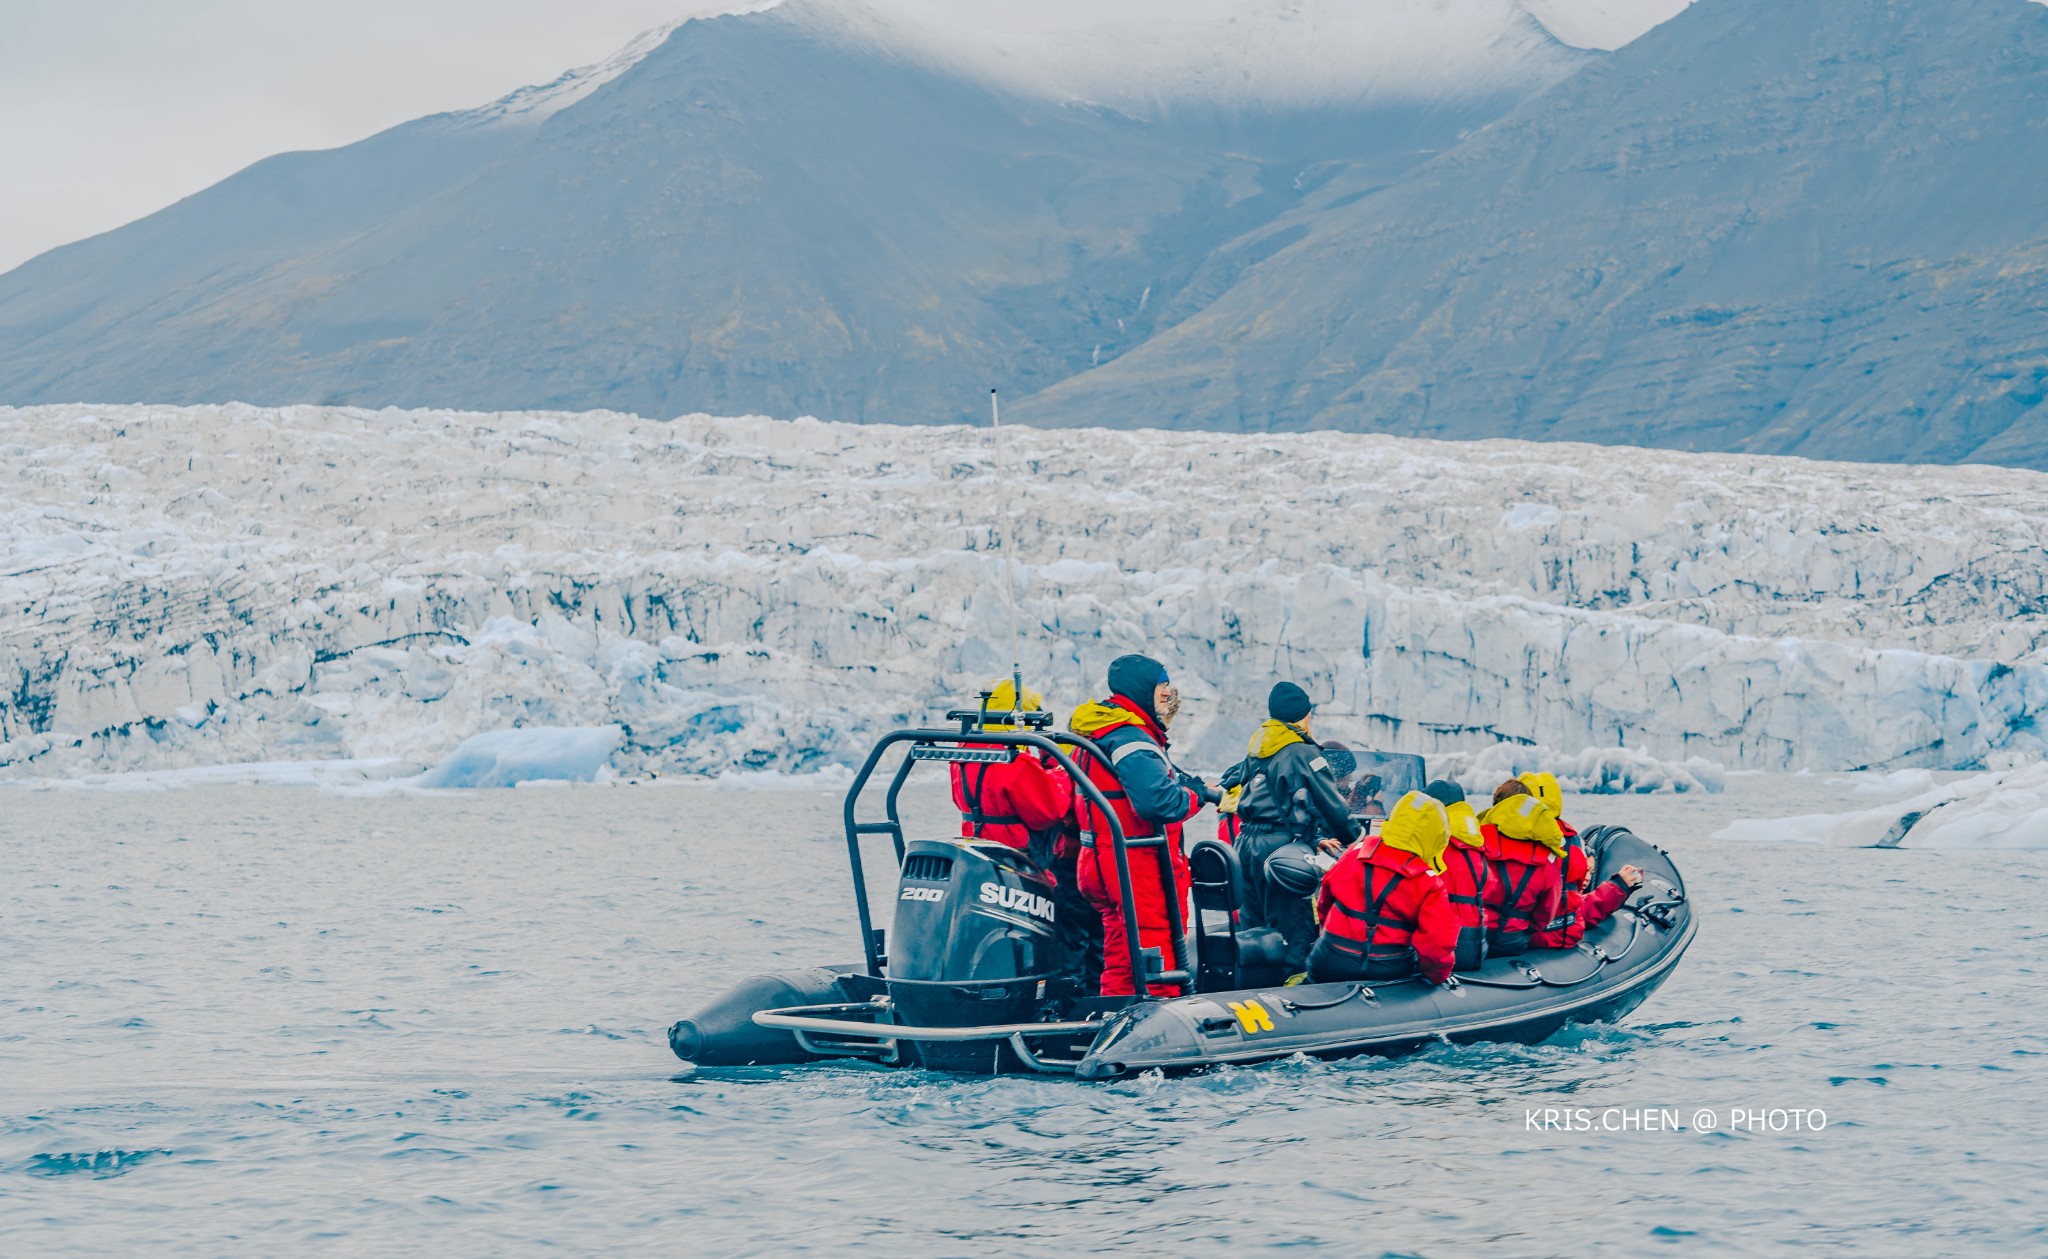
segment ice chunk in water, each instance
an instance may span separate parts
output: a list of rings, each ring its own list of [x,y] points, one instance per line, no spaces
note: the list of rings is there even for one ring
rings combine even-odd
[[[1936,849],[2048,849],[2048,764],[2036,764],[2021,769],[1978,775],[1930,789],[1907,799],[1867,810],[1835,815],[1809,815],[1795,818],[1738,820],[1714,834],[1716,839],[1821,842],[1840,847],[1894,847]]]
[[[470,737],[417,781],[417,786],[433,788],[508,788],[523,782],[551,780],[578,782],[594,781],[620,744],[624,732],[618,724],[595,727],[540,727],[495,731]]]

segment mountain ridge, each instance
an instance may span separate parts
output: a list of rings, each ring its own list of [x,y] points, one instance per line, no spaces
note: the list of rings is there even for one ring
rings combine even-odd
[[[1457,439],[1510,436],[1845,458],[2015,462],[2040,467],[2048,457],[2048,415],[2039,408],[2048,355],[2038,330],[2048,237],[2032,208],[2048,202],[2047,139],[2048,86],[2027,68],[2048,55],[2048,14],[2024,0],[1966,0],[1944,7],[1895,0],[1825,0],[1793,7],[1752,0],[1710,0],[1547,92],[1373,196],[1315,217],[1310,229],[1188,320],[1115,363],[1060,383],[1016,408],[1022,421],[1085,424],[1091,415],[1139,405],[1156,426],[1237,429],[1332,427]],[[1661,83],[1666,113],[1651,125],[1615,126],[1645,77]],[[1726,112],[1757,99],[1767,102],[1729,124]]]
[[[2040,334],[2048,245],[2033,208],[2048,201],[2048,90],[2030,68],[2048,59],[2048,14],[2029,0],[1702,0],[1613,55],[1529,51],[1530,5],[1470,0],[1458,12],[1503,14],[1500,89],[1437,102],[1379,83],[1385,99],[1287,106],[1135,93],[1116,103],[1010,90],[975,66],[939,67],[930,49],[847,35],[841,8],[788,0],[744,15],[691,19],[609,75],[602,64],[476,110],[421,119],[340,151],[281,155],[131,227],[50,253],[0,278],[0,401],[300,402],[780,414],[876,421],[973,420],[993,383],[1022,423],[1257,430],[1332,427],[1450,438],[1510,436],[1816,456],[2048,464],[2048,353]],[[1338,10],[1290,1],[1320,39]],[[1622,10],[1584,0],[1586,30]]]
[[[1254,228],[1349,164],[1384,173],[1404,167],[1508,103],[1477,91],[1478,104],[1180,112],[1155,122],[1084,104],[1028,99],[897,56],[847,45],[794,0],[761,13],[694,20],[587,96],[521,127],[473,126],[473,114],[421,120],[342,151],[277,158],[126,230],[39,259],[0,280],[0,399],[118,397],[618,408],[663,415],[702,408],[871,419],[951,418],[972,413],[991,379],[1027,390],[1119,353],[1217,244]]]

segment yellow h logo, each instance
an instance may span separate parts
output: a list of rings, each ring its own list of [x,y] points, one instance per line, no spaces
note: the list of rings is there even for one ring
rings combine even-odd
[[[1229,1006],[1236,1015],[1244,1034],[1252,1034],[1273,1030],[1274,1026],[1271,1016],[1259,1001],[1252,999],[1241,1002],[1230,1002]]]

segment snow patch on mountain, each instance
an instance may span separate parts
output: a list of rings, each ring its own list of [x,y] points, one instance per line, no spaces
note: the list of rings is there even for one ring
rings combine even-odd
[[[1617,50],[1683,11],[1695,0],[1520,0],[1524,8],[1559,40],[1575,48],[1605,51]]]
[[[1524,10],[1519,0],[1289,0],[1129,0],[1110,6],[1073,0],[993,6],[981,0],[788,0],[780,14],[896,54],[1031,94],[1107,104],[1140,113],[1178,104],[1293,106],[1348,102],[1462,99],[1541,86],[1568,74],[1580,62]]]
[[[859,40],[892,55],[912,55],[930,64],[1037,95],[1145,106],[1191,101],[1282,105],[1375,99],[1434,100],[1541,86],[1578,64],[1552,45],[1610,52],[1681,12],[1691,0],[1382,0],[1365,6],[1350,0],[1130,0],[1108,8],[1091,0],[1035,0],[1027,4],[992,4],[985,0],[699,0],[694,12],[638,36],[613,56],[452,117],[464,126],[538,122],[590,95],[640,62],[688,21],[782,10],[784,18]]]
[[[461,127],[537,123],[585,98],[628,71],[663,44],[677,30],[688,22],[705,18],[761,12],[779,5],[783,0],[700,0],[695,12],[636,36],[617,52],[602,61],[569,70],[545,84],[522,87],[490,104],[451,115],[449,121]]]
[[[1271,436],[1017,430],[1007,435],[1016,565],[1006,563],[992,447],[985,429],[869,427],[765,420],[233,406],[0,408],[0,775],[24,778],[335,758],[432,764],[469,736],[511,728],[620,726],[614,772],[807,772],[856,760],[877,730],[939,712],[1018,660],[1058,708],[1096,693],[1110,657],[1140,649],[1166,660],[1189,698],[1175,741],[1193,765],[1234,760],[1274,678],[1293,677],[1319,699],[1319,731],[1370,746],[1434,754],[1513,744],[1640,749],[1647,760],[1760,768],[1971,768],[2040,751],[2048,704],[2048,475],[1999,468],[1904,468],[1512,442],[1450,443],[1338,434]],[[1008,582],[1022,628],[1011,642]]]

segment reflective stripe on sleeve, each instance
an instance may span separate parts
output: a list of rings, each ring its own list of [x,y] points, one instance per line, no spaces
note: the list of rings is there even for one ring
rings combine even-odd
[[[1162,761],[1167,760],[1160,748],[1150,742],[1133,741],[1114,750],[1110,756],[1112,765],[1118,764],[1128,756],[1139,751],[1149,752],[1160,757]]]

